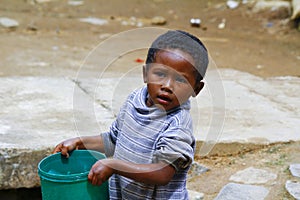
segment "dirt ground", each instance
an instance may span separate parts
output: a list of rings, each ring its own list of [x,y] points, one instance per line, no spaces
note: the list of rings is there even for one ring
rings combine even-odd
[[[252,4],[241,5],[235,9],[228,9],[225,4],[226,0],[213,0],[207,1],[191,0],[187,1],[179,0],[152,0],[148,1],[134,0],[127,1],[115,0],[110,1],[98,0],[84,1],[82,6],[70,6],[66,0],[61,1],[55,0],[43,3],[33,0],[14,1],[6,0],[0,0],[0,17],[7,17],[17,20],[20,24],[17,28],[9,29],[0,27],[0,57],[1,61],[0,76],[65,76],[69,74],[75,75],[80,63],[91,49],[103,39],[105,35],[111,35],[138,27],[129,25],[121,25],[120,20],[129,21],[135,19],[141,20],[144,27],[151,26],[173,29],[182,29],[190,32],[202,38],[215,62],[219,68],[232,68],[254,74],[262,77],[281,76],[300,76],[300,33],[295,24],[283,12],[277,15],[271,12],[257,13],[252,12]],[[294,162],[300,162],[300,153],[299,143],[275,144],[274,145],[248,152],[242,152],[236,155],[218,156],[213,156],[202,158],[196,158],[200,163],[210,168],[209,172],[194,178],[188,183],[191,188],[206,194],[205,199],[212,199],[227,182],[230,175],[239,170],[250,166],[267,169],[276,172],[279,178],[272,187],[272,199],[291,199],[284,189],[285,181],[291,177],[288,171],[288,164]],[[109,20],[108,25],[98,26],[80,22],[77,20],[86,17],[95,17]],[[151,25],[150,20],[156,16],[163,16],[167,23],[160,26]],[[200,18],[202,22],[200,27],[191,27],[190,18]],[[227,22],[224,29],[217,28],[224,18]],[[37,63],[30,66],[26,62]],[[66,60],[74,61],[67,64]]]
[[[230,176],[241,170],[252,167],[269,171],[273,173],[277,174],[277,180],[263,185],[271,190],[270,191],[267,200],[282,200],[295,199],[285,190],[285,184],[287,180],[297,180],[290,174],[289,165],[291,164],[300,162],[300,142],[292,142],[290,143],[268,145],[262,148],[257,149],[232,155],[218,156],[198,157],[195,160],[205,166],[210,170],[202,175],[191,178],[188,184],[190,189],[197,191],[200,191],[205,194],[205,200],[214,199],[224,185],[226,185],[229,181]]]

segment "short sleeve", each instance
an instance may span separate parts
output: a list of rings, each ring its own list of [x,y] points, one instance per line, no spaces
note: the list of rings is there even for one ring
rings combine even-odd
[[[195,140],[191,130],[187,128],[180,128],[172,127],[162,134],[158,141],[156,146],[156,150],[154,154],[154,162],[164,161],[165,162],[172,165],[176,170],[183,169],[189,166],[192,162],[194,158]]]

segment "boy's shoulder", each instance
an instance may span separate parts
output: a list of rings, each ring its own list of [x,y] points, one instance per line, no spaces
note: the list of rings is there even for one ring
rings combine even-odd
[[[138,88],[134,90],[128,95],[128,99],[131,100],[132,100],[139,94],[143,93],[147,91],[147,88],[145,87],[141,87],[143,88]]]

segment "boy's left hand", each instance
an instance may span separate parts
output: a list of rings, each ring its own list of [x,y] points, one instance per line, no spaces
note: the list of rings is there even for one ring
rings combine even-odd
[[[92,167],[88,175],[88,180],[94,185],[100,185],[109,179],[109,178],[114,172],[114,171],[111,167],[110,168],[106,162],[107,159],[103,159],[96,162]]]

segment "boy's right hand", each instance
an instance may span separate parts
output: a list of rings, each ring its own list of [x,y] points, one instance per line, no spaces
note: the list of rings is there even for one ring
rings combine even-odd
[[[75,149],[77,150],[79,146],[81,140],[79,140],[81,139],[77,137],[75,138],[68,139],[58,144],[53,151],[53,153],[55,153],[62,152],[60,153],[68,158],[69,156],[69,152],[75,150]]]

